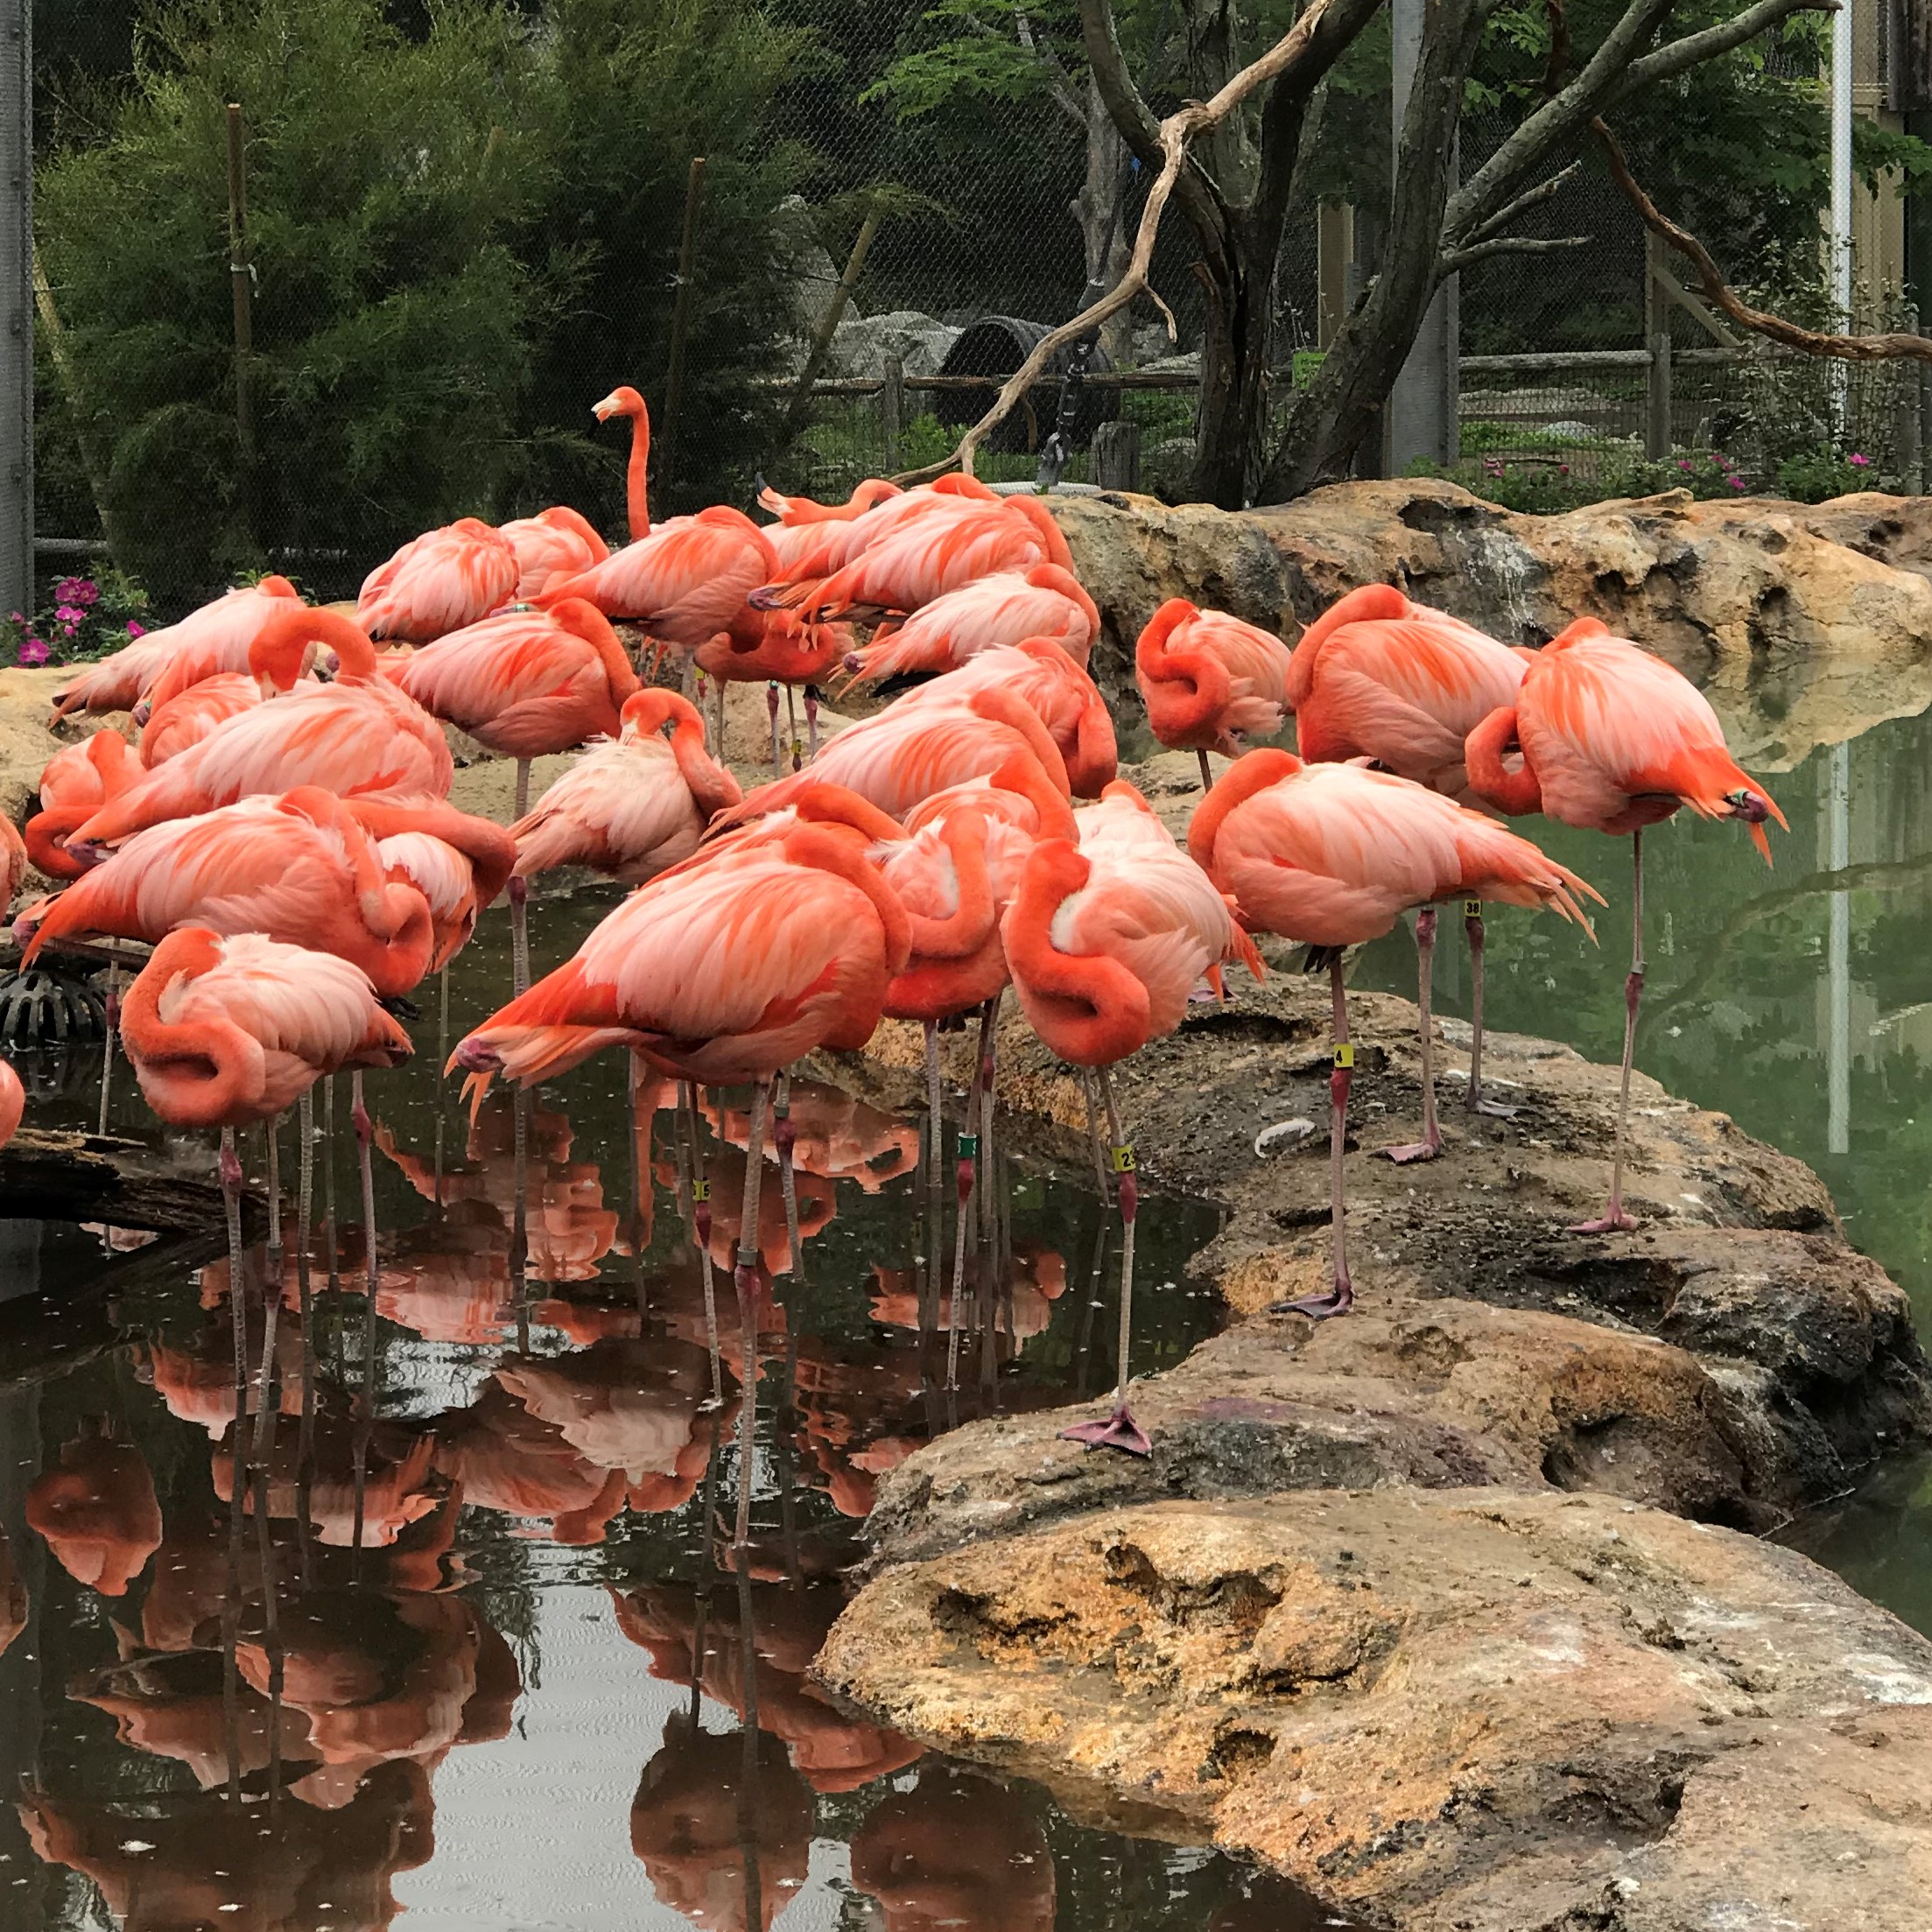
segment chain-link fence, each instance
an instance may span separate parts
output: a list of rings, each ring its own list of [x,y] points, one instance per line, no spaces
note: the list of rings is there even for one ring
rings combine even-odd
[[[52,73],[37,216],[39,530],[48,573],[113,563],[146,583],[165,614],[249,568],[281,567],[321,596],[350,594],[366,569],[417,530],[464,512],[500,519],[566,500],[615,533],[622,526],[622,442],[591,425],[588,405],[622,381],[642,388],[656,416],[653,509],[749,500],[758,478],[819,495],[943,456],[1031,345],[1122,264],[1148,185],[1083,76],[1071,11],[905,0],[774,0],[759,14],[722,0],[521,0],[516,7],[387,11],[375,0],[265,0],[248,9],[186,6],[151,30],[137,75]],[[1711,490],[1763,486],[1825,444],[1892,481],[1917,482],[1918,380],[1886,368],[1831,373],[1725,347],[1681,304],[1657,308],[1640,221],[1605,176],[1586,167],[1529,217],[1529,233],[1586,241],[1567,255],[1499,257],[1461,278],[1460,478],[1533,508],[1688,478]],[[1204,293],[1178,210],[1164,228],[1152,282],[1176,317],[1177,341],[1142,307],[1102,332],[1065,477],[1180,491],[1191,453]],[[1359,292],[1365,270],[1310,200],[1293,211],[1274,290],[1278,396]],[[1031,477],[1057,400],[1048,382],[982,453],[991,479]],[[1136,54],[1161,101],[1189,92],[1172,6]],[[1503,140],[1521,109],[1503,103],[1465,118],[1465,169]],[[1352,96],[1334,140],[1388,123],[1387,93]],[[1672,347],[1664,385],[1652,346],[1660,327]],[[242,107],[233,152],[224,105]]]

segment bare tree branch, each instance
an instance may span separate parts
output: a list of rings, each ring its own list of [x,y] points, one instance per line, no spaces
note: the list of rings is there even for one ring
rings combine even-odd
[[[1633,62],[1609,99],[1620,100],[1638,89],[1670,78],[1698,64],[1728,52],[1794,14],[1802,11],[1837,12],[1840,0],[1760,0],[1729,20],[1669,43]]]
[[[1582,168],[1582,161],[1572,162],[1555,174],[1514,200],[1478,224],[1469,238],[1471,244],[1486,240],[1535,207],[1551,199]]]
[[[1540,238],[1519,236],[1497,236],[1444,255],[1438,257],[1437,273],[1445,278],[1498,256],[1555,254],[1589,245],[1591,237],[1579,235],[1558,238]]]
[[[1691,261],[1704,299],[1741,327],[1784,346],[1814,356],[1865,361],[1907,359],[1932,362],[1932,339],[1904,333],[1845,335],[1813,331],[1773,313],[1748,306],[1730,287],[1703,242],[1661,212],[1633,176],[1619,143],[1599,116],[1591,124],[1619,187],[1633,204],[1647,226]]]
[[[1256,89],[1282,79],[1309,60],[1310,46],[1335,0],[1311,0],[1289,31],[1264,54],[1235,74],[1206,102],[1188,102],[1157,124],[1161,167],[1149,192],[1127,272],[1113,289],[1072,319],[1046,334],[1004,383],[990,410],[965,433],[953,453],[941,461],[894,479],[903,484],[927,481],[956,466],[970,475],[978,446],[1019,404],[1043,374],[1053,355],[1107,320],[1148,290],[1152,256],[1163,214],[1187,166],[1189,144],[1236,110]],[[1111,10],[1100,0],[1115,54],[1120,51],[1112,30]],[[1091,0],[1081,0],[1084,18]]]

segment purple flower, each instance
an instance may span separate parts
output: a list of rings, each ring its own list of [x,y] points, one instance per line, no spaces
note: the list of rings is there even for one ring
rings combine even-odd
[[[1861,453],[1853,453],[1849,457],[1849,461],[1851,466],[1857,467],[1870,467],[1871,459]]]
[[[126,634],[130,641],[145,635],[147,627],[137,621],[130,620],[126,626]]]
[[[1680,459],[1678,464],[1680,470],[1686,473],[1690,473],[1693,469],[1693,465],[1690,460],[1685,459]]]
[[[10,614],[10,621],[17,625],[25,626],[27,621],[23,613],[17,610]]]
[[[1732,474],[1725,479],[1733,490],[1741,493],[1745,491],[1746,485],[1741,476]]]
[[[61,621],[75,624],[85,617],[85,611],[81,608],[70,603],[64,603],[57,607],[55,615]]]
[[[1570,472],[1569,464],[1561,464],[1557,467],[1559,474],[1567,476]]]
[[[28,636],[20,644],[18,654],[18,663],[24,667],[38,666],[47,663],[51,655],[50,647],[37,636]]]

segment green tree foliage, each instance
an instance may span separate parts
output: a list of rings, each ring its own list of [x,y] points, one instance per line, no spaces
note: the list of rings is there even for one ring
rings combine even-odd
[[[309,580],[340,591],[404,536],[457,514],[510,515],[561,497],[617,523],[621,453],[590,432],[589,404],[622,380],[661,391],[688,155],[709,152],[705,234],[692,327],[681,496],[725,494],[755,467],[764,429],[746,377],[769,371],[791,318],[766,235],[784,162],[756,159],[761,108],[799,47],[727,0],[553,0],[537,18],[492,0],[438,0],[425,32],[403,33],[375,0],[179,0],[145,18],[133,74],[100,138],[61,149],[41,170],[36,228],[66,327],[78,393],[46,425],[43,500],[83,502],[74,426],[90,432],[109,509],[139,553],[120,559],[172,600],[287,546],[301,551]],[[239,459],[235,423],[223,102],[247,109],[258,458],[251,480]]]

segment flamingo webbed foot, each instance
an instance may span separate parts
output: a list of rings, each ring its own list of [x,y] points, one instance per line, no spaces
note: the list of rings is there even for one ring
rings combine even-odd
[[[1515,1119],[1521,1110],[1518,1107],[1478,1096],[1468,1097],[1465,1104],[1468,1111],[1479,1116],[1501,1120]]]
[[[1634,1231],[1640,1224],[1619,1205],[1612,1207],[1604,1216],[1598,1219],[1569,1225],[1565,1231],[1573,1233],[1598,1234]]]
[[[1442,1142],[1438,1135],[1436,1138],[1388,1147],[1378,1151],[1397,1166],[1411,1164],[1436,1159],[1442,1152]]]
[[[1133,1416],[1127,1403],[1117,1406],[1105,1420],[1074,1424],[1058,1432],[1060,1438],[1081,1443],[1091,1448],[1111,1448],[1144,1457],[1151,1455],[1152,1443]]]
[[[1352,1286],[1346,1277],[1337,1281],[1330,1293],[1270,1303],[1268,1311],[1271,1313],[1299,1313],[1317,1322],[1347,1313],[1352,1308],[1353,1297]]]

